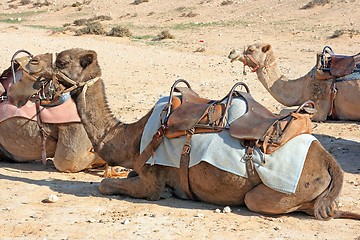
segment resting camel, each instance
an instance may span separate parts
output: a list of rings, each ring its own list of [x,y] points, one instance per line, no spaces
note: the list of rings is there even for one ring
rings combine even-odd
[[[301,105],[304,101],[311,100],[315,103],[315,107],[318,112],[311,118],[315,121],[326,121],[331,107],[330,87],[331,81],[320,80],[313,78],[311,69],[305,76],[292,80],[290,80],[280,72],[276,60],[272,47],[268,44],[259,43],[250,46],[242,53],[236,50],[232,50],[229,55],[231,61],[239,60],[253,69],[256,73],[259,80],[267,90],[277,101],[286,106],[296,106]],[[355,80],[336,82],[337,92],[334,104],[339,120],[360,120],[360,106],[357,101],[360,95],[360,79]]]
[[[263,184],[258,177],[255,184],[248,179],[219,169],[205,162],[201,162],[189,169],[189,181],[193,193],[197,200],[220,205],[239,206],[244,204],[252,211],[267,214],[282,214],[297,211],[303,211],[319,219],[344,218],[355,218],[360,219],[360,215],[336,210],[336,201],[342,188],[343,180],[343,171],[336,161],[321,145],[317,140],[311,143],[295,193],[287,194],[273,190]],[[122,123],[114,117],[106,100],[104,81],[100,78],[101,72],[97,59],[97,53],[91,50],[71,49],[60,52],[57,56],[56,70],[59,81],[67,87],[78,86],[71,93],[77,107],[86,131],[97,153],[110,165],[117,165],[133,169],[135,165],[135,159],[139,156],[140,143],[143,130],[151,114],[152,110],[136,122],[129,124]],[[102,179],[100,186],[100,190],[103,194],[114,195],[118,194],[151,200],[159,200],[166,187],[172,189],[175,195],[182,199],[187,199],[179,181],[179,168],[147,164],[134,176],[123,179]],[[41,76],[51,79],[55,71],[50,65],[51,53],[35,56],[27,66],[29,73],[36,77]],[[15,105],[23,100],[12,95]],[[224,159],[224,161],[237,161],[237,159]]]
[[[54,165],[59,171],[66,172],[77,172],[90,167],[102,165],[105,163],[94,150],[82,124],[78,122],[65,123],[59,124],[43,123],[43,129],[47,134],[45,146],[46,146],[46,157],[53,158]],[[42,141],[40,133],[40,129],[37,122],[23,117],[10,117],[0,122],[0,159],[15,162],[27,162],[42,159]],[[4,111],[5,106],[3,101],[1,111]]]

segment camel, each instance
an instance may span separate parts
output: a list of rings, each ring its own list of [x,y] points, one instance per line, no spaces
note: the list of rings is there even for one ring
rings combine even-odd
[[[43,128],[47,135],[45,144],[46,148],[46,158],[53,158],[54,165],[59,171],[66,172],[77,172],[85,169],[102,165],[105,163],[94,150],[82,124],[79,122],[72,122],[59,124],[43,123]],[[15,162],[27,162],[42,159],[42,142],[40,130],[38,123],[23,117],[16,117],[7,118],[0,122],[0,159]]]
[[[340,166],[336,161],[322,146],[318,141],[313,141],[309,149],[295,194],[287,194],[276,191],[264,185],[258,176],[253,182],[246,178],[221,170],[206,162],[202,162],[189,168],[189,181],[193,195],[199,201],[226,206],[240,206],[245,204],[251,211],[264,214],[283,214],[295,211],[301,211],[320,219],[327,220],[333,218],[353,218],[360,219],[360,214],[344,212],[336,210],[336,202],[342,188],[343,180],[343,172]],[[36,55],[27,67],[30,74],[36,77],[42,76],[49,79],[56,73],[59,81],[67,87],[78,86],[71,93],[85,128],[96,152],[111,166],[118,165],[126,168],[135,169],[136,160],[140,153],[140,142],[144,127],[152,113],[153,109],[136,122],[128,124],[123,123],[113,116],[106,100],[104,81],[100,78],[101,72],[95,51],[76,48],[63,51],[57,55],[56,66],[56,71],[49,65],[52,53]],[[157,165],[145,164],[141,170],[127,178],[103,179],[99,186],[101,193],[108,195],[122,195],[156,201],[160,198],[165,189],[171,189],[177,198],[188,199],[179,180],[179,168]],[[23,99],[12,96],[14,103],[19,104]],[[228,162],[233,159],[223,159]]]
[[[325,121],[328,117],[328,113],[330,112],[331,104],[330,89],[331,81],[321,80],[315,79],[312,75],[312,69],[304,76],[294,80],[290,80],[280,72],[276,60],[273,50],[270,44],[257,43],[249,46],[243,53],[233,49],[228,56],[232,61],[238,60],[249,66],[256,73],[259,80],[267,90],[277,101],[286,106],[299,106],[305,101],[310,100],[314,101],[317,112],[311,120],[318,121]],[[357,99],[360,95],[360,79],[344,81],[336,83],[337,92],[334,104],[339,120],[360,120],[360,106]]]

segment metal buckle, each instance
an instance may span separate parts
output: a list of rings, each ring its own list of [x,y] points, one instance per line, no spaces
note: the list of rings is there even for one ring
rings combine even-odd
[[[8,100],[8,96],[0,96],[0,101],[3,101]]]
[[[185,143],[183,149],[182,153],[181,154],[181,155],[186,154],[190,154],[191,148],[191,144]]]
[[[244,153],[246,154],[243,156],[243,159],[246,161],[251,161],[253,159],[253,155],[251,154]]]

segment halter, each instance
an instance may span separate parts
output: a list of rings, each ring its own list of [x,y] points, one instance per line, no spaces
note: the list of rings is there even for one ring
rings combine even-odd
[[[49,105],[53,104],[58,101],[61,97],[70,92],[80,87],[84,87],[83,92],[85,94],[87,87],[93,85],[100,77],[93,78],[85,82],[81,82],[79,83],[66,76],[64,73],[60,72],[55,63],[56,61],[57,54],[51,54],[51,60],[52,77],[51,79],[47,79],[40,76],[37,79],[29,74],[31,80],[34,81],[34,85],[37,84],[41,84],[38,89],[40,90],[31,97],[41,99],[41,105]],[[59,77],[66,82],[72,86],[67,88],[58,81]],[[45,86],[50,84],[49,89],[49,96],[46,96],[45,90]]]
[[[248,52],[247,54],[244,46],[243,56],[244,62],[243,60],[244,68],[244,73],[245,71],[245,66],[248,66],[249,68],[252,72],[256,72],[258,69],[262,69],[262,71],[265,75],[266,74],[265,70],[274,64],[275,64],[275,61],[267,65],[263,65],[259,64],[259,62],[254,59]],[[248,63],[249,59],[250,60],[256,65],[254,68],[249,66]]]

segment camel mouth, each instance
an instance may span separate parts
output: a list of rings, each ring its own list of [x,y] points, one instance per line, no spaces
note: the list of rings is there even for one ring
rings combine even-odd
[[[232,50],[228,56],[228,57],[230,60],[230,62],[235,62],[233,61],[239,60],[239,59],[241,56],[240,51],[239,51],[235,49],[233,50]]]

